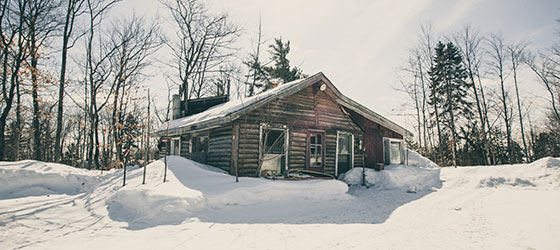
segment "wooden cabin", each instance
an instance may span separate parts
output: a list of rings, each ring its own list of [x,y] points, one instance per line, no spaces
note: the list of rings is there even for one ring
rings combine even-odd
[[[279,174],[284,173],[289,169],[298,169],[322,172],[337,176],[355,167],[364,167],[382,170],[385,164],[404,164],[403,145],[403,136],[411,133],[402,127],[343,95],[322,72],[309,77],[280,85],[258,95],[238,100],[234,100],[216,105],[198,113],[172,120],[156,131],[156,135],[161,138],[160,149],[162,154],[177,155],[220,168],[241,176],[258,176],[266,170]]]

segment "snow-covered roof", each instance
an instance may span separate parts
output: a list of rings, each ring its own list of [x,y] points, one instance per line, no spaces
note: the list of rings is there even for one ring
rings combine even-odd
[[[309,77],[282,84],[277,87],[248,98],[232,100],[222,104],[217,105],[203,112],[189,116],[169,121],[168,124],[164,124],[154,132],[156,136],[177,136],[185,132],[208,128],[231,122],[237,119],[244,113],[259,107],[264,104],[276,98],[282,98],[293,94],[317,82],[321,81],[329,86],[330,88],[337,97],[339,104],[357,112],[365,117],[398,133],[403,135],[412,134],[402,127],[345,96],[338,90],[321,71]]]

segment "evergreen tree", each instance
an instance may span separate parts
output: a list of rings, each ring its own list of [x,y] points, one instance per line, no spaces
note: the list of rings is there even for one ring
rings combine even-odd
[[[272,66],[264,66],[259,60],[258,54],[252,55],[249,61],[244,62],[245,65],[249,67],[250,74],[248,76],[253,82],[249,84],[248,95],[251,96],[257,93],[256,87],[257,88],[261,89],[261,92],[273,88],[275,83],[285,83],[306,77],[302,70],[296,67],[291,67],[289,60],[287,57],[290,51],[290,40],[284,43],[281,38],[274,39],[274,43],[269,46],[271,57],[270,56]]]
[[[437,123],[442,122],[449,132],[451,137],[452,162],[455,167],[457,164],[457,122],[461,116],[469,118],[472,115],[469,107],[471,103],[468,100],[468,91],[471,85],[465,81],[468,75],[463,63],[463,59],[458,49],[450,42],[446,44],[439,42],[435,49],[436,54],[433,60],[433,66],[429,72],[431,82],[430,89],[430,104],[434,106],[435,112],[441,111],[436,115]]]

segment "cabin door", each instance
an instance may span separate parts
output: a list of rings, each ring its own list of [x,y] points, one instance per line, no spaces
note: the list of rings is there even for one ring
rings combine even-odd
[[[353,144],[353,135],[345,133],[337,133],[337,153],[336,158],[337,161],[336,166],[337,170],[336,172],[337,176],[350,170],[353,166],[353,153],[354,149]]]
[[[262,158],[261,173],[262,174],[266,171],[271,171],[276,174],[280,174],[285,172],[286,168],[286,134],[286,129],[269,128],[265,127],[261,127],[261,154]]]
[[[307,142],[307,169],[313,171],[324,172],[324,167],[325,139],[324,132],[308,131]]]

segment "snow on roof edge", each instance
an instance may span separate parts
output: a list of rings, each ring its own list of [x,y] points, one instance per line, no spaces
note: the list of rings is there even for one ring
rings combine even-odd
[[[197,114],[169,121],[169,127],[166,129],[166,124],[162,124],[155,132],[155,136],[176,136],[185,130],[189,131],[221,124],[235,120],[234,114],[241,112],[256,103],[264,103],[271,97],[284,95],[287,93],[292,94],[288,90],[305,85],[304,83],[314,83],[320,80],[325,80],[332,88],[340,100],[342,105],[346,106],[365,116],[369,119],[382,125],[404,136],[404,137],[414,135],[409,130],[392,121],[363,105],[342,94],[321,71],[311,76],[282,84],[275,88],[266,91],[257,95],[243,99],[238,99],[214,106],[207,110]],[[192,129],[187,129],[190,125]]]
[[[206,123],[212,123],[212,121],[218,121],[223,119],[230,115],[256,103],[262,102],[287,90],[294,88],[304,82],[307,82],[323,74],[320,72],[311,76],[282,84],[275,88],[266,91],[257,95],[242,99],[231,100],[225,103],[220,104],[200,113],[185,117],[169,121],[169,125],[163,124],[153,133],[157,136],[164,136],[163,132],[167,132],[169,133],[164,135],[175,135],[174,131],[191,126]]]

